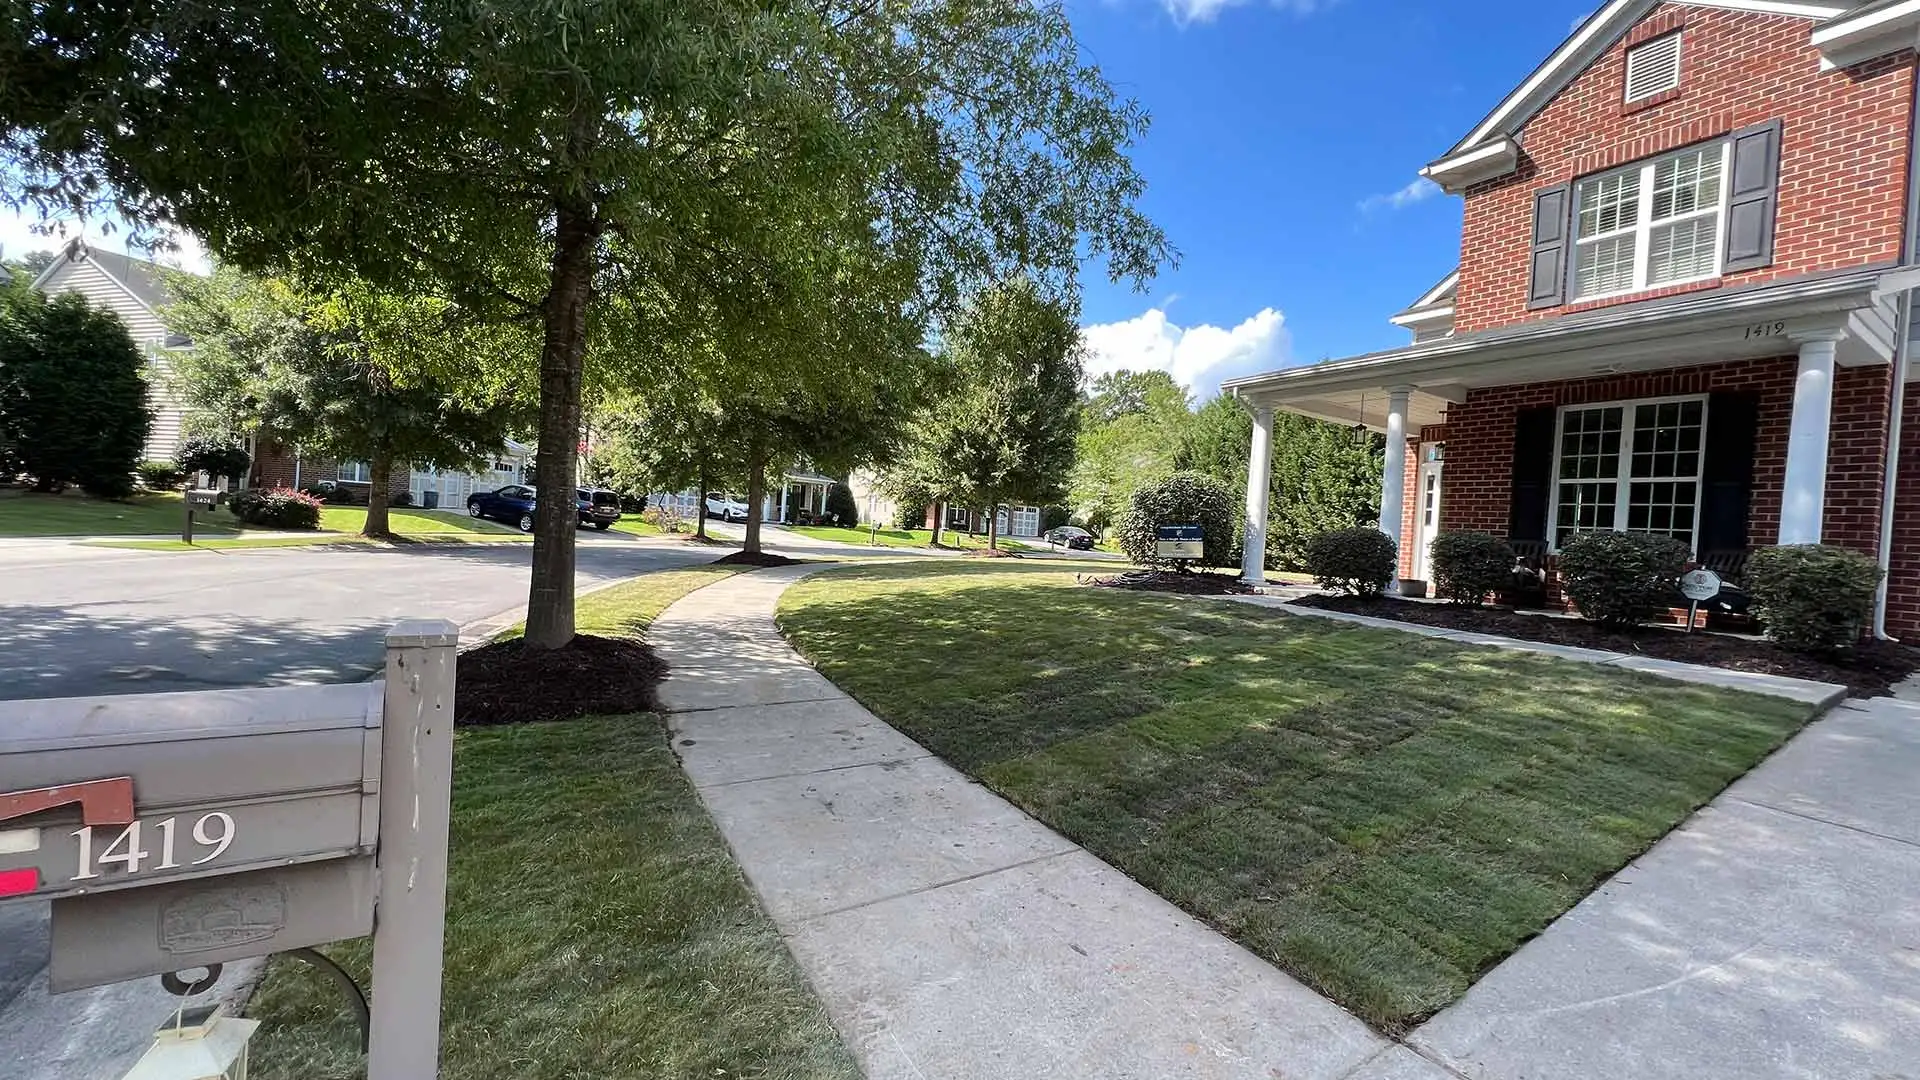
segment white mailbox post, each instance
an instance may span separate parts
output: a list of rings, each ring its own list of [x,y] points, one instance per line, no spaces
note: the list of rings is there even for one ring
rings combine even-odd
[[[49,900],[52,904],[51,989],[57,993],[374,934],[374,998],[368,1080],[416,1080],[437,1074],[442,931],[445,891],[457,629],[446,621],[403,622],[388,633],[386,678],[374,683],[0,702],[0,901]]]

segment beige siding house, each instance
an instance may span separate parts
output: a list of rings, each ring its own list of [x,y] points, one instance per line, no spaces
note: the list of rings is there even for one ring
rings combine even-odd
[[[136,343],[148,354],[148,396],[154,419],[143,456],[147,459],[170,459],[180,440],[184,410],[169,390],[170,353],[191,344],[169,336],[156,311],[169,302],[160,265],[121,254],[91,248],[78,238],[69,242],[57,258],[36,279],[33,286],[50,296],[71,292],[84,296],[92,305],[112,311],[124,322]]]

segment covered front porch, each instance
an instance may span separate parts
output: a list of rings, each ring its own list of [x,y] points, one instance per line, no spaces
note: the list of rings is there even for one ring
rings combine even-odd
[[[1246,503],[1245,578],[1263,581],[1273,411],[1283,410],[1384,433],[1386,446],[1377,526],[1399,543],[1401,579],[1428,580],[1427,547],[1442,528],[1504,535],[1519,550],[1551,553],[1575,533],[1608,529],[1669,534],[1685,540],[1702,559],[1769,544],[1835,543],[1881,553],[1892,528],[1888,431],[1896,429],[1901,397],[1887,367],[1896,354],[1901,292],[1920,283],[1915,272],[1874,269],[1658,299],[1424,342],[1397,350],[1233,380],[1225,388],[1252,405],[1254,419]]]

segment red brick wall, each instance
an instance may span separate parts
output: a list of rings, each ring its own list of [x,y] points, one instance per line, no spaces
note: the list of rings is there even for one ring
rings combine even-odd
[[[298,481],[296,485],[296,460],[290,449],[280,444],[263,440],[258,448],[250,480],[253,486],[270,488],[303,486],[317,481],[335,479],[338,462],[330,458],[303,455],[299,460],[297,469]],[[411,471],[408,465],[396,465],[388,475],[389,496],[410,492]]]
[[[1757,433],[1749,528],[1750,546],[1770,545],[1777,537],[1796,362],[1795,357],[1780,357],[1641,374],[1507,386],[1469,392],[1468,401],[1449,407],[1441,516],[1444,529],[1483,531],[1506,536],[1509,524],[1512,449],[1516,414],[1521,409],[1716,392],[1746,392],[1758,396]],[[1880,485],[1883,479],[1885,410],[1889,368],[1872,367],[1836,369],[1824,532],[1826,541],[1873,552],[1877,547]],[[1915,510],[1915,528],[1920,534],[1920,507]],[[1920,468],[1919,447],[1914,462]]]
[[[1412,578],[1414,574],[1414,555],[1420,513],[1418,480],[1421,464],[1421,440],[1418,436],[1407,438],[1403,485],[1402,522],[1398,553],[1399,559],[1399,577]]]
[[[1523,161],[1517,173],[1469,189],[1465,199],[1456,330],[1462,333],[1652,296],[1892,261],[1899,257],[1915,55],[1909,51],[1839,71],[1820,72],[1818,53],[1808,44],[1812,22],[1804,18],[1668,4],[1657,9],[1547,105],[1522,131]],[[1776,118],[1784,120],[1774,265],[1705,282],[1577,305],[1527,311],[1526,299],[1534,191]],[[1633,43],[1683,25],[1681,87],[1674,93],[1631,106],[1623,105],[1625,50]]]
[[[1920,412],[1920,395],[1916,395],[1916,386],[1908,385],[1898,463],[1899,481],[1896,494],[1894,530],[1888,581],[1887,624],[1889,633],[1910,643],[1920,643]]]

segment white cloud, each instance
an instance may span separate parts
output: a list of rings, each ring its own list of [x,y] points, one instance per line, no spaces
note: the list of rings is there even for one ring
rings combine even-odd
[[[1438,185],[1423,177],[1417,177],[1412,181],[1394,192],[1369,196],[1357,204],[1362,213],[1371,213],[1382,209],[1397,210],[1428,200],[1443,191]]]
[[[58,250],[76,235],[83,235],[89,244],[104,250],[126,253],[163,264],[202,273],[209,271],[210,263],[204,247],[197,238],[183,231],[164,233],[151,230],[137,237],[118,221],[112,222],[111,233],[100,220],[82,222],[71,220],[44,223],[35,211],[0,207],[0,254],[9,259],[16,259],[36,250]],[[169,241],[175,246],[171,251],[160,245]]]
[[[1155,307],[1130,320],[1081,328],[1082,337],[1088,348],[1087,369],[1088,379],[1117,370],[1164,370],[1202,399],[1214,397],[1223,379],[1284,367],[1290,362],[1290,340],[1281,311],[1266,307],[1230,330],[1211,325],[1182,327],[1169,321],[1163,308]]]
[[[1183,27],[1190,24],[1211,22],[1223,10],[1249,3],[1253,0],[1161,0],[1161,4],[1177,24]],[[1327,9],[1339,0],[1270,0],[1271,6],[1283,11],[1304,15]]]

